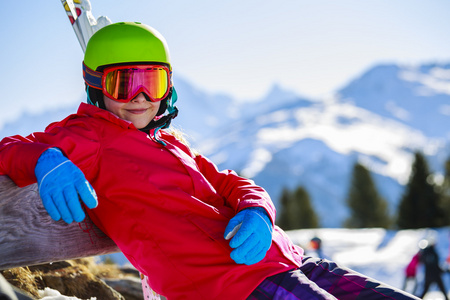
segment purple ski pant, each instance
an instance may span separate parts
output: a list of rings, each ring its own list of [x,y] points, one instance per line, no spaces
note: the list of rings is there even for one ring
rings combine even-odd
[[[367,300],[390,299],[401,300],[414,299],[418,298],[403,291],[389,286],[347,268],[341,267],[335,263],[324,259],[305,257],[303,260],[303,265],[298,269],[293,270],[275,275],[267,278],[254,290],[247,300],[265,300],[269,299],[284,300],[295,300],[299,299],[306,300],[326,299],[353,300]]]

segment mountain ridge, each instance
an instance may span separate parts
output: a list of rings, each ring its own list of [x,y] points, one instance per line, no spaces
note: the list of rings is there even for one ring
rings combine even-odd
[[[322,227],[339,227],[348,213],[345,200],[353,164],[358,161],[370,169],[380,193],[388,201],[391,214],[395,212],[409,175],[414,151],[422,151],[429,158],[432,171],[442,172],[444,161],[449,155],[450,120],[444,108],[450,105],[450,93],[443,87],[445,82],[450,87],[450,65],[436,65],[416,66],[382,65],[370,69],[334,95],[320,101],[297,98],[297,102],[275,108],[272,112],[253,116],[237,121],[216,136],[202,142],[200,149],[222,168],[238,169],[242,175],[250,177],[267,190],[277,206],[282,189],[303,185],[310,194],[315,208],[323,221]],[[404,119],[402,115],[412,117]]]

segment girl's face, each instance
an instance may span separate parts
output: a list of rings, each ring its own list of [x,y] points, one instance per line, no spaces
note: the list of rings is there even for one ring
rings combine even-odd
[[[159,109],[160,105],[160,101],[154,102],[147,101],[143,93],[141,93],[130,101],[126,103],[118,102],[103,95],[103,97],[106,109],[120,118],[128,121],[132,122],[135,127],[139,129],[143,128],[149,124],[155,117]]]

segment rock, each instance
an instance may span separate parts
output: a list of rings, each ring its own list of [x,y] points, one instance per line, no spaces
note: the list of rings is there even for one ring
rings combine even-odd
[[[60,293],[65,296],[73,296],[82,299],[90,299],[94,297],[99,300],[125,300],[124,296],[106,284],[102,279],[102,274],[110,278],[115,277],[122,279],[126,278],[124,273],[121,273],[117,266],[96,265],[93,259],[84,259],[47,264],[12,269],[1,271],[7,281],[15,287],[36,297],[39,295],[39,290],[43,290],[47,287]]]
[[[125,297],[126,300],[143,300],[143,294],[141,281],[139,278],[131,277],[126,277],[122,279],[105,279],[106,284],[111,287]]]
[[[62,269],[58,269],[41,275],[46,287],[54,289],[58,291],[63,295],[68,296],[74,296],[83,299],[89,299],[94,296],[98,299],[109,299],[126,300],[121,294],[110,287],[102,280],[95,276],[83,265],[77,265]]]
[[[132,266],[131,265],[127,266],[129,265],[125,266],[121,266],[119,270],[123,273],[128,275],[132,275],[137,278],[141,277],[140,276],[140,274],[138,270]]]

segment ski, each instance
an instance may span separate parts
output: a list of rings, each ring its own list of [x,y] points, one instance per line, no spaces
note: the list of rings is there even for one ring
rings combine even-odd
[[[91,4],[89,0],[61,0],[61,1],[70,21],[78,40],[84,53],[87,43],[90,38],[96,31],[105,26],[112,23],[110,19],[105,16],[101,16],[96,20],[93,15],[91,11]]]

